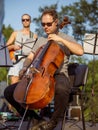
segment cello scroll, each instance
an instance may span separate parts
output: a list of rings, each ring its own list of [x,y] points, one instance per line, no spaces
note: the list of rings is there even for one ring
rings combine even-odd
[[[68,17],[66,15],[61,23],[60,22],[59,28],[62,29],[65,25],[70,24],[71,24],[71,23]]]

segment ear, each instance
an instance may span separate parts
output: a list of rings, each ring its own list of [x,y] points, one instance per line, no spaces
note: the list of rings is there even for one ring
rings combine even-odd
[[[59,21],[57,18],[55,21],[56,25],[58,25]]]

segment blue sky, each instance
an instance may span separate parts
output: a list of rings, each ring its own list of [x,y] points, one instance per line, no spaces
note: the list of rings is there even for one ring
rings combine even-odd
[[[52,4],[56,4],[58,2],[59,5],[58,10],[60,10],[60,7],[63,5],[64,6],[74,3],[72,2],[76,2],[80,0],[5,0],[5,15],[4,22],[2,22],[6,25],[4,26],[8,26],[10,24],[12,28],[13,26],[14,30],[18,30],[22,28],[21,19],[21,15],[25,13],[26,13],[30,14],[32,18],[37,17],[40,15],[39,10],[38,11],[39,7],[43,7],[47,5],[47,6]],[[31,30],[34,31],[35,31],[35,25],[33,22],[31,25]]]

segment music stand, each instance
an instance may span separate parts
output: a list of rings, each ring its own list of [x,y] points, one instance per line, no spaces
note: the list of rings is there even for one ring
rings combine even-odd
[[[0,67],[9,67],[13,66],[13,64],[11,60],[10,61],[9,52],[5,42],[4,36],[1,34],[0,37]]]
[[[92,34],[86,33],[84,36],[84,44],[83,42],[84,52],[85,54],[98,55],[98,34],[96,33],[97,34]]]
[[[98,34],[96,33],[97,34],[92,34],[86,33],[84,36],[84,40],[83,44],[84,52],[85,54],[89,54],[93,55],[93,61],[92,74],[92,86],[94,86],[94,81],[95,77],[94,73],[95,61],[95,55],[98,55]]]
[[[9,53],[8,49],[6,45],[5,38],[1,32],[0,34],[0,67],[12,67],[13,65],[13,64],[10,59],[9,54]],[[8,127],[5,123],[6,122],[0,121],[0,126],[2,126],[3,128],[0,127],[0,130],[3,129],[10,129],[11,130],[9,125]],[[0,98],[1,98],[1,97],[0,96]]]
[[[95,55],[98,55],[98,33],[94,34],[92,34],[86,33],[84,36],[84,43],[83,41],[84,52],[85,54],[89,54],[93,55],[93,59],[92,70],[92,98],[94,95],[94,89],[95,77],[95,73],[94,75],[95,71],[94,68],[95,70]]]

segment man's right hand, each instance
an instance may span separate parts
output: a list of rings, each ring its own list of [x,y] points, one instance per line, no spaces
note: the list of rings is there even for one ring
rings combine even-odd
[[[19,77],[21,80],[24,75],[27,69],[28,68],[24,67],[19,71]]]

